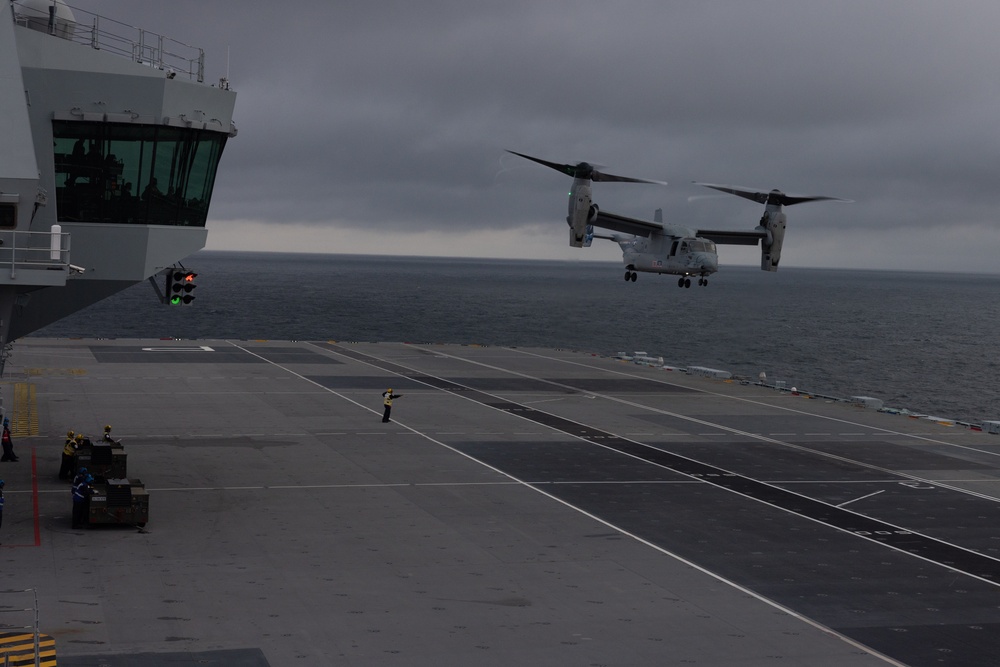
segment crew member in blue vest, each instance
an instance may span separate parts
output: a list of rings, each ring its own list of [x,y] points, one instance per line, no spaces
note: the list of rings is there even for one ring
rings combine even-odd
[[[401,394],[393,394],[393,390],[390,388],[382,394],[384,406],[384,412],[382,420],[383,423],[389,422],[393,399],[401,397]]]
[[[87,516],[89,509],[89,502],[92,491],[91,483],[94,478],[86,472],[86,468],[81,468],[73,482],[72,493],[73,506],[72,521],[72,528],[76,529],[84,527],[88,524],[88,520]]]

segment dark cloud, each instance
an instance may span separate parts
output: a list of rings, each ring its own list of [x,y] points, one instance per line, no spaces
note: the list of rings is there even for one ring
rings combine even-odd
[[[499,2],[231,3],[76,0],[75,5],[206,48],[211,81],[228,73],[238,94],[236,120],[241,133],[227,147],[212,207],[213,220],[294,221],[336,229],[444,231],[475,228],[512,230],[549,220],[562,233],[566,177],[506,154],[506,147],[556,161],[591,160],[619,173],[669,180],[671,187],[600,185],[594,193],[604,209],[645,216],[660,206],[672,220],[747,227],[760,213],[744,200],[689,199],[706,193],[692,179],[846,197],[857,201],[848,207],[816,204],[794,208],[787,263],[834,265],[854,252],[862,235],[905,235],[907,243],[939,246],[940,269],[980,231],[987,243],[977,243],[977,270],[994,270],[1000,200],[993,173],[1000,150],[994,117],[1000,104],[1000,79],[994,71],[1000,50],[993,31],[1000,20],[1000,5],[992,2],[905,0],[806,3],[789,0],[676,2]],[[827,234],[831,227],[842,235],[839,249]]]

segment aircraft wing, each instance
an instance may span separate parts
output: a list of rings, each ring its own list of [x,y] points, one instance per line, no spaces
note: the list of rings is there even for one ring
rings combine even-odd
[[[663,231],[663,224],[661,223],[640,220],[602,211],[599,211],[593,224],[593,226],[643,237],[649,237],[651,233]]]
[[[718,244],[745,245],[757,245],[760,240],[767,237],[766,231],[729,231],[707,230],[697,230],[696,236],[710,240]]]

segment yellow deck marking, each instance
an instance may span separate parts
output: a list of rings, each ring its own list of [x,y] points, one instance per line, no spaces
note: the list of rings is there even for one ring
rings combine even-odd
[[[14,666],[27,666],[35,664],[34,637],[32,633],[7,633],[0,633],[0,664]],[[51,636],[39,633],[39,664],[43,667],[57,667],[55,641]]]
[[[38,417],[36,397],[36,386],[32,383],[16,382],[13,387],[13,410],[9,413],[11,436],[16,437],[33,436],[38,435]]]

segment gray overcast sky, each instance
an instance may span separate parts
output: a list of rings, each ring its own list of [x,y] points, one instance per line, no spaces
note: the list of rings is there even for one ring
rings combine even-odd
[[[586,1],[344,1],[71,0],[69,4],[205,48],[210,81],[228,73],[237,96],[237,135],[226,148],[210,212],[209,248],[222,248],[603,260],[621,258],[616,244],[599,241],[589,250],[569,249],[564,215],[569,178],[503,152],[507,148],[559,162],[593,161],[614,173],[669,181],[669,186],[597,183],[594,197],[604,210],[647,219],[660,206],[668,220],[693,226],[744,229],[754,227],[763,207],[733,196],[701,197],[713,192],[690,183],[695,180],[849,198],[853,204],[813,203],[791,207],[782,265],[1000,272],[1000,159],[1000,39],[1000,4],[994,0],[840,0],[823,4],[798,0]],[[756,264],[759,250],[720,245],[721,264]]]

